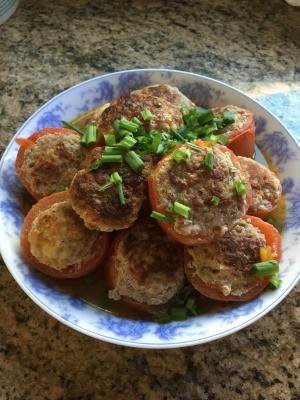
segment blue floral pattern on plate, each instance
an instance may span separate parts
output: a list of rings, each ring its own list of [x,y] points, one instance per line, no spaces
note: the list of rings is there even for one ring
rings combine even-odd
[[[283,125],[268,111],[255,101],[228,85],[199,75],[177,71],[157,69],[159,70],[136,70],[120,72],[91,79],[75,86],[58,95],[38,110],[19,130],[15,137],[27,137],[33,132],[42,128],[61,125],[61,120],[69,120],[81,113],[100,104],[127,93],[134,87],[141,87],[146,85],[166,83],[177,87],[199,105],[206,107],[232,104],[251,109],[256,116],[257,138],[258,145],[267,152],[280,174],[287,206],[287,217],[285,231],[283,237],[283,259],[281,263],[281,276],[285,277],[282,285],[277,291],[266,291],[259,297],[242,305],[230,306],[216,313],[204,315],[181,322],[160,325],[152,322],[127,320],[105,312],[65,293],[58,289],[53,281],[30,269],[22,260],[19,247],[19,237],[23,219],[22,210],[21,187],[14,169],[15,158],[18,148],[13,139],[7,148],[0,165],[0,215],[1,251],[4,260],[11,273],[21,287],[40,307],[63,323],[83,333],[105,341],[136,347],[163,348],[185,346],[207,342],[239,330],[253,322],[268,312],[285,297],[294,286],[299,278],[300,268],[297,262],[300,231],[300,201],[299,146]]]

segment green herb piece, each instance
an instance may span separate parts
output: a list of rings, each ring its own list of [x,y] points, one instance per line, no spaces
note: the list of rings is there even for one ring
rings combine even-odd
[[[224,136],[226,135],[221,134],[217,136],[217,142],[221,144],[222,145],[226,145],[228,141],[228,137]]]
[[[105,142],[106,146],[112,146],[116,144],[116,136],[111,134],[105,134],[104,137]]]
[[[171,320],[176,321],[181,321],[186,320],[187,316],[187,309],[184,307],[171,307],[170,312],[170,316]]]
[[[133,171],[137,173],[141,171],[145,166],[145,164],[141,158],[138,154],[131,150],[127,153],[125,154],[124,158],[127,163],[131,168]]]
[[[202,125],[207,124],[207,123],[212,121],[214,118],[215,117],[213,111],[211,110],[206,110],[202,112],[201,112],[198,117],[197,120],[200,125]]]
[[[247,189],[246,182],[238,180],[236,180],[235,182],[234,180],[234,184],[237,194],[240,196],[242,196],[246,194],[247,193]]]
[[[235,122],[235,115],[231,112],[227,110],[226,110],[222,112],[223,120],[223,124],[227,125]]]
[[[122,155],[126,154],[127,150],[121,147],[113,146],[107,146],[104,148],[103,155]]]
[[[117,162],[119,163],[123,161],[123,155],[107,155],[103,154],[101,160],[102,163],[108,163]]]
[[[131,117],[131,122],[135,123],[136,124],[141,126],[142,124],[142,123],[137,117],[133,117],[132,119]]]
[[[220,198],[216,196],[212,196],[211,201],[214,205],[218,205],[220,201]]]
[[[191,313],[192,315],[196,316],[197,314],[196,307],[195,298],[191,297],[190,296],[187,300],[185,307],[186,307],[187,311]]]
[[[211,134],[208,140],[212,145],[213,143],[213,145],[217,143],[218,139],[218,136],[212,134],[212,136]]]
[[[154,211],[152,211],[150,215],[150,217],[152,217],[158,220],[159,221],[167,223],[172,223],[173,221],[172,219],[168,217],[161,213]]]
[[[209,152],[207,153],[206,153],[204,162],[205,166],[208,170],[212,171],[214,166],[214,154],[213,154]]]
[[[141,114],[143,118],[145,121],[149,121],[154,119],[154,115],[152,114],[150,110],[146,109],[145,109],[141,111]]]
[[[128,135],[124,136],[121,141],[117,143],[117,146],[125,148],[127,150],[128,150],[132,147],[137,143],[137,140],[132,137]]]
[[[175,149],[172,153],[171,155],[173,160],[178,163],[180,163],[184,161],[187,162],[189,162],[191,158],[191,153],[190,149],[188,149],[185,151],[184,151],[180,149]]]
[[[281,285],[282,281],[278,276],[277,274],[276,274],[272,276],[269,281],[269,286],[270,284],[271,289],[276,289]]]
[[[61,122],[66,126],[73,130],[74,130],[78,133],[82,135],[86,134],[85,133],[84,131],[74,124],[70,123],[66,121],[62,120]]]
[[[113,172],[112,176],[111,174],[111,179],[115,184],[122,183],[122,179],[118,172]]]
[[[97,160],[93,162],[90,167],[89,171],[96,170],[101,166],[101,160]]]
[[[273,216],[269,216],[266,220],[266,222],[267,222],[272,225],[275,226],[276,225],[276,221],[274,217]]]
[[[111,180],[116,184],[119,198],[121,204],[123,205],[126,203],[125,200],[124,193],[123,195],[122,179],[118,172],[114,172],[111,176]]]
[[[189,217],[190,207],[189,207],[178,202],[174,202],[174,204],[173,209],[175,213],[184,217],[184,218],[188,218]]]
[[[124,117],[122,117],[119,123],[119,127],[124,129],[130,132],[135,133],[139,127],[139,124],[137,124],[133,122],[128,120]]]
[[[113,180],[111,178],[108,182],[98,188],[99,191],[101,192],[106,190],[114,186],[115,184]]]
[[[96,142],[97,132],[97,128],[95,125],[89,124],[80,142],[83,146],[89,147],[95,144]]]
[[[261,262],[253,264],[253,268],[255,272],[256,276],[262,276],[278,274],[279,272],[279,265],[277,261],[275,260],[268,260],[270,261]]]

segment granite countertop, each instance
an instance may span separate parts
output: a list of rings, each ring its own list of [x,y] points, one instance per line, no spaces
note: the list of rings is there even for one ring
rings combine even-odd
[[[63,90],[83,80],[109,72],[135,68],[169,68],[199,73],[233,85],[257,99],[277,115],[299,140],[300,78],[299,60],[300,50],[300,8],[290,6],[284,0],[262,1],[253,0],[177,1],[113,0],[109,2],[92,0],[58,0],[54,2],[38,0],[21,0],[18,10],[6,23],[0,26],[0,149],[2,154],[13,135],[27,118],[43,104]],[[181,349],[151,350],[128,348],[102,342],[77,332],[55,320],[36,305],[19,287],[1,260],[0,271],[0,400],[41,399],[73,400],[124,399],[176,400],[183,399],[252,399],[293,400],[300,399],[299,353],[299,285],[272,311],[255,323],[239,332],[210,343]]]

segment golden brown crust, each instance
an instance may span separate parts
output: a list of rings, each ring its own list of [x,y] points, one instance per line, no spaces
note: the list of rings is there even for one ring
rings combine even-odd
[[[115,278],[116,283],[114,289],[110,291],[110,298],[118,299],[123,296],[128,297],[138,302],[154,305],[167,303],[180,289],[183,285],[184,281],[183,260],[183,247],[172,240],[168,236],[163,233],[154,220],[147,219],[143,219],[136,222],[133,226],[120,234],[116,238],[116,246],[113,245],[115,262],[114,268],[116,273]]]
[[[247,178],[251,183],[252,193],[252,197],[248,212],[258,216],[266,214],[276,207],[281,197],[282,189],[279,178],[271,171],[263,165],[250,158],[238,156],[238,160]]]
[[[102,134],[113,133],[112,125],[115,120],[121,118],[122,116],[128,119],[135,117],[138,118],[145,123],[143,124],[148,133],[153,130],[167,131],[181,127],[183,123],[182,117],[179,109],[168,101],[148,94],[139,93],[135,94],[133,91],[130,95],[116,99],[103,111],[98,127],[98,131]],[[154,118],[150,121],[143,121],[141,113],[145,108],[153,114]]]
[[[145,198],[147,177],[150,172],[151,166],[151,158],[146,158],[146,166],[142,172],[136,174],[125,162],[119,163],[112,163],[104,164],[94,171],[89,171],[89,169],[80,170],[74,178],[70,187],[70,194],[72,207],[84,221],[86,226],[90,229],[94,229],[109,232],[115,230],[124,229],[132,225],[134,221],[138,218],[139,211]],[[120,202],[116,185],[103,191],[99,191],[99,187],[103,185],[109,181],[112,173],[117,171],[123,180],[122,186],[126,204],[122,205]],[[99,147],[95,147],[89,154],[87,161],[88,168],[94,161],[101,159],[103,149]]]

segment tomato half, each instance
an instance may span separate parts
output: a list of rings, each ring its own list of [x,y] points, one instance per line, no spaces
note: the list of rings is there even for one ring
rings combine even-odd
[[[204,243],[211,242],[217,239],[220,235],[217,231],[213,236],[209,236],[193,235],[187,236],[177,233],[174,228],[174,223],[169,223],[163,222],[158,220],[157,222],[167,235],[171,237],[174,240],[185,245],[190,246],[198,245]],[[151,205],[153,210],[170,217],[170,215],[166,213],[166,211],[164,207],[159,200],[157,182],[157,176],[161,167],[163,164],[165,157],[170,157],[167,154],[156,166],[153,172],[148,181],[149,195]],[[232,163],[236,168],[240,170],[240,166],[234,153],[226,147],[218,144],[214,146],[217,146],[223,153],[230,153]],[[251,186],[249,182],[246,182],[247,191],[246,198],[246,208],[248,208],[251,200]],[[210,148],[211,144],[198,138],[195,142],[196,145]],[[178,146],[175,148],[179,148],[182,146]]]
[[[34,205],[25,217],[23,226],[21,232],[21,243],[20,241],[22,255],[26,262],[32,267],[47,275],[56,278],[74,278],[86,275],[94,270],[102,264],[107,256],[110,243],[110,235],[107,233],[99,232],[91,247],[89,254],[80,263],[76,263],[76,265],[71,265],[61,270],[57,270],[49,266],[42,263],[34,257],[31,251],[30,244],[28,237],[32,227],[32,225],[40,213],[48,209],[56,203],[69,201],[69,195],[68,191],[59,193],[55,193],[40,200]]]
[[[221,283],[218,283],[218,274],[214,275],[214,280],[210,282],[205,282],[195,273],[195,269],[190,267],[192,258],[189,252],[189,250],[186,246],[184,258],[185,266],[185,271],[188,279],[197,291],[198,291],[203,295],[214,300],[225,301],[247,301],[254,298],[265,289],[269,282],[270,276],[255,277],[254,270],[251,282],[248,284],[249,288],[239,295],[231,294],[225,295],[222,290]],[[270,246],[272,250],[272,257],[279,262],[281,259],[282,254],[281,245],[281,238],[277,230],[271,225],[257,217],[246,215],[243,219],[250,219],[252,225],[258,228],[265,235],[266,241],[266,246]],[[231,278],[233,281],[238,279],[234,269],[232,267]]]
[[[40,131],[35,132],[26,139],[22,138],[17,138],[16,141],[20,146],[17,155],[15,165],[16,171],[18,175],[21,182],[28,192],[37,200],[43,197],[40,194],[33,192],[27,180],[26,175],[21,168],[23,164],[24,160],[24,155],[26,150],[31,148],[41,136],[43,136],[51,134],[72,133],[78,136],[81,136],[76,132],[67,128],[58,128],[52,127],[50,128],[45,128]]]

